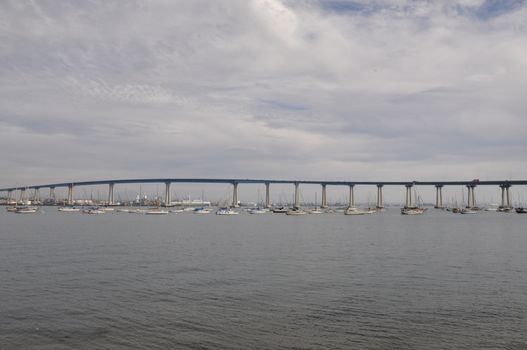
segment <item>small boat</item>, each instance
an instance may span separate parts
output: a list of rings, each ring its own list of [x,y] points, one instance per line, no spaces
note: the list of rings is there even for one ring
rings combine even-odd
[[[80,210],[79,208],[75,207],[59,207],[58,210],[60,212],[68,212],[66,213],[73,212],[79,212]]]
[[[513,208],[511,207],[500,207],[496,210],[499,212],[512,212],[513,210]]]
[[[349,207],[344,211],[344,215],[361,215],[372,214],[376,212],[375,210],[369,209],[361,209],[354,207]]]
[[[6,207],[7,212],[15,212],[17,211],[19,207],[15,206],[11,206],[13,207]]]
[[[274,214],[275,213],[286,213],[290,210],[288,208],[284,207],[277,207],[272,210]]]
[[[308,214],[303,210],[299,208],[294,208],[292,209],[287,211],[286,214],[287,215],[296,216]]]
[[[315,208],[309,211],[310,214],[323,214],[323,212],[320,208],[316,207],[318,208]]]
[[[24,214],[35,213],[38,211],[38,207],[28,206],[24,206],[22,207],[18,207],[15,213]]]
[[[133,210],[130,209],[122,208],[121,209],[117,209],[116,211],[122,213],[129,213]]]
[[[519,207],[515,209],[516,213],[521,214],[527,214],[527,208],[525,207]]]
[[[210,213],[210,209],[204,208],[195,208],[193,212],[196,214],[208,214]]]
[[[251,214],[264,214],[268,212],[269,212],[269,210],[265,208],[261,208],[257,207],[259,208],[254,208],[247,211]]]
[[[145,216],[146,215],[165,215],[169,213],[169,211],[159,208],[151,208],[144,211]]]
[[[169,211],[172,213],[181,213],[185,211],[184,209],[174,209]]]
[[[114,211],[114,208],[108,207],[101,207],[100,209],[106,212]]]
[[[83,210],[82,212],[85,214],[105,214],[106,212],[97,207],[93,208],[88,208]]]
[[[220,208],[220,209],[216,211],[216,215],[237,215],[240,213],[229,208]]]
[[[405,208],[401,208],[401,214],[404,215],[418,215],[423,214],[426,210],[426,208],[412,207],[407,207]]]
[[[459,213],[462,214],[477,214],[478,212],[479,211],[469,208],[463,208],[459,210]]]

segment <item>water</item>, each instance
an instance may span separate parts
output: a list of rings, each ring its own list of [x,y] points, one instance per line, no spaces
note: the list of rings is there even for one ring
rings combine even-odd
[[[527,349],[527,215],[492,213],[465,216],[431,210],[422,216],[403,216],[395,209],[379,215],[349,217],[341,214],[311,215],[292,217],[278,214],[223,216],[184,213],[158,217],[119,213],[93,216],[78,214],[57,213],[55,208],[44,208],[45,213],[21,215],[0,212],[0,349],[371,349]]]

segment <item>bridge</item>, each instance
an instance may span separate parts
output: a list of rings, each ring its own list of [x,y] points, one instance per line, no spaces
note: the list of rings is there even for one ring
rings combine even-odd
[[[514,185],[527,185],[527,180],[503,180],[481,181],[477,180],[465,181],[330,181],[296,180],[260,179],[200,178],[146,178],[144,179],[121,179],[55,183],[40,185],[21,186],[5,188],[1,188],[0,192],[7,192],[7,197],[10,201],[19,190],[22,198],[26,190],[34,190],[39,198],[39,190],[48,188],[50,192],[50,198],[55,199],[55,189],[63,187],[68,189],[68,204],[73,206],[73,198],[74,188],[82,186],[108,185],[108,205],[114,205],[114,186],[122,184],[165,184],[165,192],[164,205],[171,206],[171,195],[170,188],[172,183],[211,184],[229,184],[233,185],[232,207],[238,206],[238,184],[265,184],[266,191],[265,206],[271,207],[270,190],[271,184],[293,184],[295,189],[294,204],[295,208],[299,206],[299,186],[303,184],[318,185],[322,186],[322,201],[320,205],[324,208],[328,207],[326,186],[349,186],[349,207],[355,206],[354,193],[354,187],[360,185],[377,186],[377,197],[376,204],[377,208],[384,208],[383,186],[406,186],[405,206],[411,207],[413,203],[411,190],[415,186],[434,186],[436,190],[436,208],[443,208],[442,187],[447,186],[466,186],[468,190],[468,196],[467,207],[475,207],[475,187],[480,186],[498,186],[501,190],[501,207],[508,208],[512,207],[510,191],[510,187]]]

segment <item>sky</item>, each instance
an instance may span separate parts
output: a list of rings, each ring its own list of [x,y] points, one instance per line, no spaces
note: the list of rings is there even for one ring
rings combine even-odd
[[[68,181],[146,177],[261,178],[317,180],[414,180],[527,179],[527,3],[516,0],[446,0],[442,1],[398,0],[286,0],[32,1],[1,1],[0,8],[0,187]]]

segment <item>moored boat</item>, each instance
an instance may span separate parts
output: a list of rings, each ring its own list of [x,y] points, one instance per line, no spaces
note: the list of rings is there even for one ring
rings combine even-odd
[[[38,207],[30,206],[23,206],[21,207],[17,207],[17,210],[13,212],[23,214],[35,213],[38,211]]]
[[[106,212],[97,207],[93,207],[95,208],[87,208],[82,211],[82,213],[87,214],[105,214]]]
[[[370,210],[365,210],[354,207],[348,207],[344,212],[345,215],[360,215],[371,214],[375,212]]]
[[[147,215],[165,215],[169,213],[169,212],[170,211],[159,208],[152,208],[145,210],[144,214]]]
[[[192,211],[196,214],[208,214],[210,213],[210,209],[205,208],[201,207],[202,208],[197,208]]]
[[[258,208],[260,207],[248,210],[249,213],[252,214],[264,214],[268,212],[269,212],[269,210],[265,208]]]
[[[516,213],[521,214],[527,214],[527,208],[525,207],[519,207],[515,209]]]
[[[459,211],[460,214],[477,214],[478,211],[471,208],[461,208]]]
[[[305,213],[307,212],[299,208],[294,208],[292,209],[287,211],[286,214],[287,215],[296,216],[303,215],[307,214]]]
[[[423,214],[426,210],[426,208],[414,207],[403,207],[405,208],[401,208],[401,214],[404,215],[418,215]]]
[[[240,213],[229,208],[221,208],[216,211],[216,215],[237,215]]]
[[[272,210],[274,214],[275,213],[281,213],[283,214],[288,212],[289,210],[288,208],[281,206],[283,207],[277,207]]]
[[[60,212],[79,212],[80,210],[79,208],[75,207],[59,207],[58,210]]]

